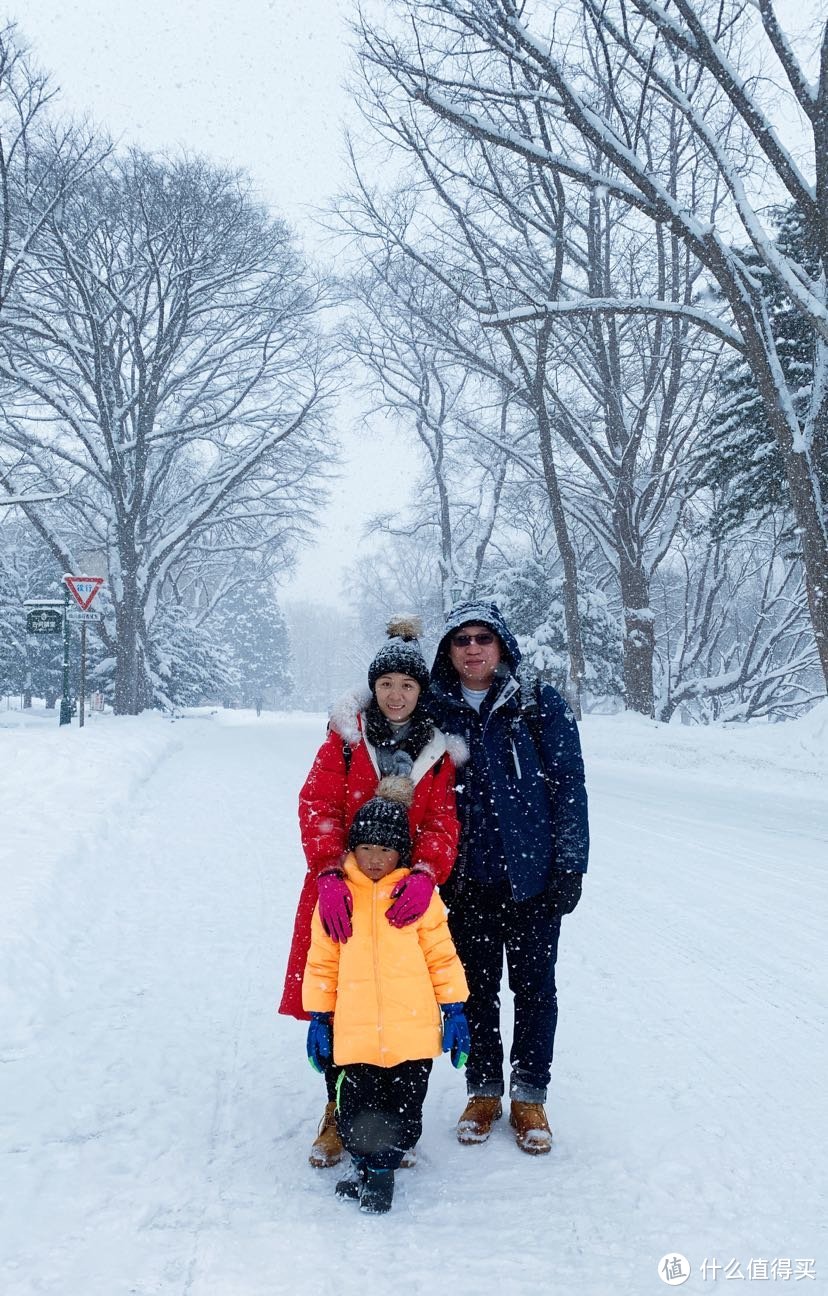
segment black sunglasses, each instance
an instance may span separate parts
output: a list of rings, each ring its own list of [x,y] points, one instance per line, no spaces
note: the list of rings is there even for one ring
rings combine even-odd
[[[492,644],[495,640],[496,636],[491,632],[483,632],[474,634],[461,633],[453,636],[451,641],[453,646],[458,647],[466,647],[475,643],[482,646],[487,646]]]

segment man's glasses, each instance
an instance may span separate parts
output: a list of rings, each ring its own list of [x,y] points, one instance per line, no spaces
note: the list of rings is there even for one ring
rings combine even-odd
[[[476,643],[481,646],[487,646],[492,644],[495,640],[495,635],[491,632],[482,632],[474,634],[461,633],[453,636],[451,642],[453,647],[466,647]]]

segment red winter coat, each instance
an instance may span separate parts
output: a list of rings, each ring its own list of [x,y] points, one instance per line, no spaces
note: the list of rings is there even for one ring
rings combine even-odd
[[[309,1015],[302,1008],[302,983],[310,942],[311,919],[317,899],[317,878],[324,869],[339,866],[347,850],[347,834],[357,809],[374,795],[380,779],[375,750],[363,736],[363,720],[358,706],[367,704],[368,697],[350,698],[333,713],[327,737],[315,759],[299,796],[299,823],[307,870],[299,899],[279,1013],[307,1020]],[[465,744],[436,730],[432,739],[413,765],[411,776],[416,786],[408,817],[412,840],[412,866],[428,869],[439,885],[447,880],[456,858],[459,834],[454,791],[456,763],[465,759]],[[344,751],[346,742],[352,751],[347,772]]]

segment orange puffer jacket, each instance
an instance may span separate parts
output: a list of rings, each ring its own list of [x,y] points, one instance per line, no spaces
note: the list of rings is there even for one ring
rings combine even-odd
[[[468,996],[467,981],[448,929],[445,906],[435,892],[423,918],[399,930],[388,923],[384,914],[393,902],[391,892],[409,871],[399,868],[375,884],[361,872],[351,853],[343,865],[353,898],[353,935],[343,946],[326,935],[316,907],[312,918],[311,945],[303,980],[303,1005],[306,1012],[333,1012],[334,1059],[337,1064],[366,1063],[389,1068],[405,1061],[437,1057],[441,1051],[442,1029],[438,1004],[465,1002]]]

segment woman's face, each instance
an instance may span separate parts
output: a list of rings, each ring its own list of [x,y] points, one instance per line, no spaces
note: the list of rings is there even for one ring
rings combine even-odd
[[[374,690],[378,705],[384,716],[392,722],[401,723],[408,719],[416,707],[421,691],[420,686],[413,678],[398,672],[392,672],[378,677],[375,683]]]

